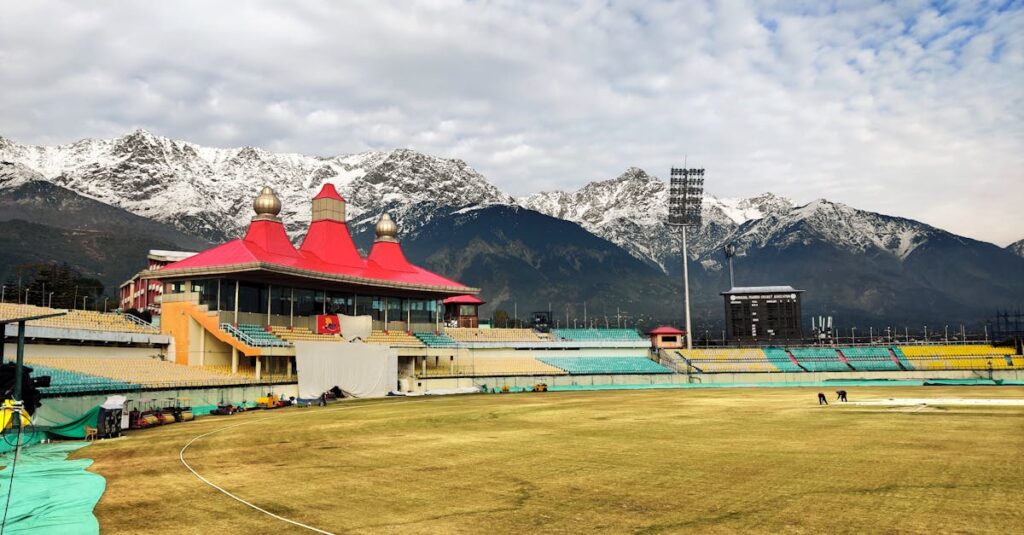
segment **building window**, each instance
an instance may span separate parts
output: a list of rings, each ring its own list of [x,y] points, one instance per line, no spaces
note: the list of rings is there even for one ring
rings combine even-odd
[[[198,294],[199,298],[199,304],[208,306],[210,310],[217,310],[217,280],[206,280],[194,281],[192,285],[192,291]]]
[[[419,300],[407,300],[411,322],[420,323],[428,323],[433,321],[432,306],[433,301]]]
[[[404,307],[405,300],[401,298],[389,297],[387,299],[387,310],[388,308],[387,318],[389,322],[396,321],[406,321],[406,315]]]
[[[326,292],[326,310],[328,314],[339,314],[352,315],[355,313],[353,300],[354,300],[353,294],[349,294],[338,292]]]
[[[355,306],[355,315],[373,315],[373,308],[374,298],[363,295],[354,296]]]
[[[314,290],[302,290],[298,289],[294,290],[295,302],[294,316],[308,316],[321,313],[318,311],[314,312],[315,298],[314,299],[315,294]]]
[[[220,306],[222,310],[230,311],[234,311],[235,287],[235,281],[229,280],[222,280],[220,286]]]
[[[271,314],[278,315],[287,316],[291,314],[291,308],[292,288],[271,286],[271,301],[270,306]]]
[[[376,296],[371,298],[372,302],[372,308],[370,314],[373,320],[379,321],[383,321],[385,315],[384,310],[386,305],[385,298]]]
[[[238,308],[240,312],[255,313],[260,313],[264,314],[267,312],[266,293],[266,286],[247,283],[241,283],[239,289]]]

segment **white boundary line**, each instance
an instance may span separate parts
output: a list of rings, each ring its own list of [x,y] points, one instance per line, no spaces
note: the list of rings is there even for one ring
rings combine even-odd
[[[181,449],[179,453],[179,460],[192,474],[204,483],[231,498],[251,508],[281,521],[318,533],[326,535],[334,535],[333,533],[289,519],[266,510],[252,503],[241,498],[227,490],[215,484],[197,472],[185,459],[185,451],[195,442],[200,439],[219,432],[256,422],[261,422],[268,419],[291,416],[298,414],[317,414],[325,411],[310,408],[309,412],[288,413],[268,416],[237,423],[219,428],[196,436],[189,440]],[[376,405],[395,402],[370,402],[351,406],[335,407],[327,409],[327,411],[350,410],[371,405]]]

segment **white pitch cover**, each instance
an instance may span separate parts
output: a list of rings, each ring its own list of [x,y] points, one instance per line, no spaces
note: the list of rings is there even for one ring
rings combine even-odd
[[[398,374],[397,351],[386,346],[359,342],[344,343],[330,342],[295,341],[296,361],[299,395],[300,399],[314,399],[335,386],[357,398],[385,397],[390,391],[397,389]]]

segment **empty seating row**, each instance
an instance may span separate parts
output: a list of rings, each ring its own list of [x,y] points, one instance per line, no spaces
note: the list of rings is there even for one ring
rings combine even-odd
[[[465,342],[538,342],[543,340],[531,329],[517,328],[498,328],[484,329],[462,328],[445,328],[445,334],[456,341]]]
[[[149,358],[105,358],[66,357],[62,358],[29,358],[30,365],[44,367],[51,370],[58,370],[68,373],[98,377],[117,386],[102,390],[130,390],[142,387],[167,387],[241,384],[254,381],[254,372],[246,374],[246,368],[240,368],[240,375],[230,375],[230,367],[208,367],[186,366]]]
[[[32,368],[32,377],[50,376],[51,380],[49,387],[39,389],[42,394],[64,394],[98,392],[109,392],[139,390],[143,387],[138,384],[94,374],[41,364],[36,361],[31,361],[26,364]]]
[[[564,370],[572,375],[591,374],[650,374],[673,373],[673,371],[647,358],[641,357],[539,357],[538,360],[550,365]]]
[[[979,356],[1002,355],[1013,355],[1015,352],[1013,347],[995,347],[990,345],[974,344],[968,344],[966,345],[936,345],[902,346],[897,347],[901,354],[908,357],[925,356]]]
[[[840,353],[845,357],[850,366],[859,371],[899,371],[903,369],[910,369],[910,365],[906,364],[902,367],[895,361],[888,347],[875,347],[845,347],[839,348]]]
[[[9,303],[0,303],[0,319],[22,317],[62,312],[66,312],[65,315],[42,319],[29,321],[27,325],[59,328],[154,334],[160,333],[157,329],[133,318],[119,314],[80,310],[61,310],[38,306]]]
[[[851,369],[839,356],[835,348],[827,347],[814,347],[810,348],[795,348],[788,351],[797,361],[799,365],[808,371],[815,372],[838,372],[851,371]]]
[[[552,333],[562,340],[573,341],[642,341],[646,340],[635,329],[603,328],[593,328],[591,329],[552,329]]]
[[[446,348],[457,347],[458,343],[453,339],[445,334],[432,332],[418,332],[413,334],[425,345],[432,348]]]
[[[925,370],[983,370],[1024,369],[1024,357],[1016,356],[994,355],[986,357],[919,356],[905,357],[914,369]]]
[[[768,361],[752,360],[718,360],[695,360],[691,361],[693,367],[703,373],[752,373],[754,372],[767,373],[779,372],[780,370]]]
[[[763,349],[763,351],[768,360],[781,371],[786,372],[801,372],[805,370],[799,366],[790,358],[789,354],[786,350],[776,347],[771,347]]]
[[[679,350],[677,353],[699,371],[705,373],[769,372],[776,372],[781,371],[770,362],[763,351],[757,348],[704,348],[706,349]]]
[[[787,349],[772,347],[763,349],[751,348],[713,348],[673,351],[682,359],[701,372],[708,373],[780,371],[789,372],[829,372],[874,371],[990,369],[1015,369],[1024,367],[1024,357],[1013,355],[1013,349],[981,345],[967,346],[913,346],[909,354],[904,354],[908,346],[895,347],[885,346],[843,347],[808,347]]]
[[[225,323],[221,325],[222,329],[243,341],[255,347],[289,347],[290,343],[280,338],[262,326],[242,323],[235,325]],[[245,336],[237,336],[238,332]]]
[[[689,350],[685,349],[679,351],[689,359],[710,360],[733,360],[738,359],[759,360],[768,361],[765,354],[760,348],[706,348],[700,349],[697,348]]]
[[[303,327],[270,326],[270,330],[274,335],[283,340],[289,342],[293,342],[297,340],[306,341],[340,342],[345,340],[339,335],[313,333],[310,329]]]
[[[427,357],[416,371],[419,376],[476,376],[480,377],[489,376],[566,375],[567,372],[557,367],[552,366],[532,357],[471,358],[465,358]]]
[[[407,332],[403,331],[393,331],[373,330],[368,338],[364,342],[366,343],[387,345],[391,347],[419,348],[425,346],[418,338]]]

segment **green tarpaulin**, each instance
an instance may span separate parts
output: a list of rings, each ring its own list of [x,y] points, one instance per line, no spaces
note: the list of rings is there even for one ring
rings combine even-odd
[[[0,472],[0,506],[10,498],[3,534],[29,533],[99,534],[99,524],[92,511],[105,489],[105,479],[100,475],[85,471],[93,462],[89,459],[66,460],[69,453],[88,444],[83,442],[65,442],[61,443],[43,444],[23,448],[14,471],[13,482],[11,477],[13,452],[0,456],[0,464],[5,466]]]
[[[86,437],[85,426],[96,428],[98,427],[98,420],[101,407],[96,406],[91,409],[77,418],[61,425],[51,427],[47,430],[51,435],[61,438],[81,439]]]

